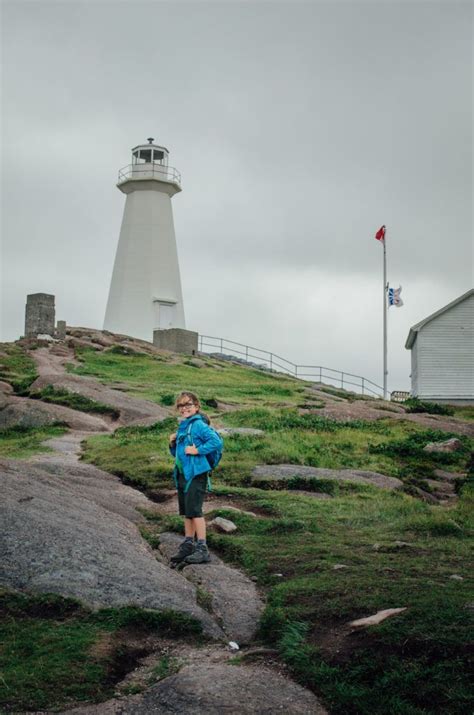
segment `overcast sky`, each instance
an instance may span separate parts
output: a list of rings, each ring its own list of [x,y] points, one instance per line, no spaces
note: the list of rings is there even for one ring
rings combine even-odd
[[[24,306],[27,293],[44,292],[56,295],[56,317],[73,325],[102,326],[125,197],[115,186],[118,169],[130,162],[130,149],[150,136],[170,149],[170,163],[181,172],[183,192],[172,199],[188,328],[271,350],[297,363],[324,365],[359,374],[382,384],[382,247],[373,237],[380,224],[387,224],[388,279],[394,287],[402,286],[403,307],[389,310],[389,389],[409,389],[410,353],[403,347],[411,326],[473,287],[472,208],[472,2],[416,0],[249,2],[31,1],[2,2],[4,63],[2,108],[3,188],[1,341],[15,340],[24,332]]]

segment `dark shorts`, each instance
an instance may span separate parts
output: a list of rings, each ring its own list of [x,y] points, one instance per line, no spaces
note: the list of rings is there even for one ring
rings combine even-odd
[[[207,482],[208,474],[204,473],[193,478],[186,493],[184,490],[186,483],[184,476],[178,475],[178,492],[179,514],[188,518],[193,518],[202,517],[202,508],[204,499],[207,489]]]

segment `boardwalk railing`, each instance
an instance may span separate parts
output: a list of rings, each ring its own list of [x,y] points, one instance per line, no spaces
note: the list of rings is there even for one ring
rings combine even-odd
[[[199,335],[199,351],[203,353],[220,355],[235,358],[240,361],[254,365],[258,367],[288,374],[301,379],[318,382],[328,382],[342,389],[357,391],[364,395],[383,397],[383,388],[370,380],[364,377],[322,366],[304,365],[298,365],[274,353],[226,339],[209,336]]]

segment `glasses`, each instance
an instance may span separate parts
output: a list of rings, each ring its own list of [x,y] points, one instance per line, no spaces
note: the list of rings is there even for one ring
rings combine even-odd
[[[177,407],[178,410],[185,409],[187,409],[194,406],[194,403],[190,401],[189,402],[183,403],[178,404]]]

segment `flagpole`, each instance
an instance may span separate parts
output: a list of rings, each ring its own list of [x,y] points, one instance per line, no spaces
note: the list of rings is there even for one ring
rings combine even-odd
[[[388,373],[387,360],[387,280],[386,257],[386,244],[387,232],[385,228],[385,231],[382,243],[383,243],[383,393],[384,399],[387,399],[387,377]]]

